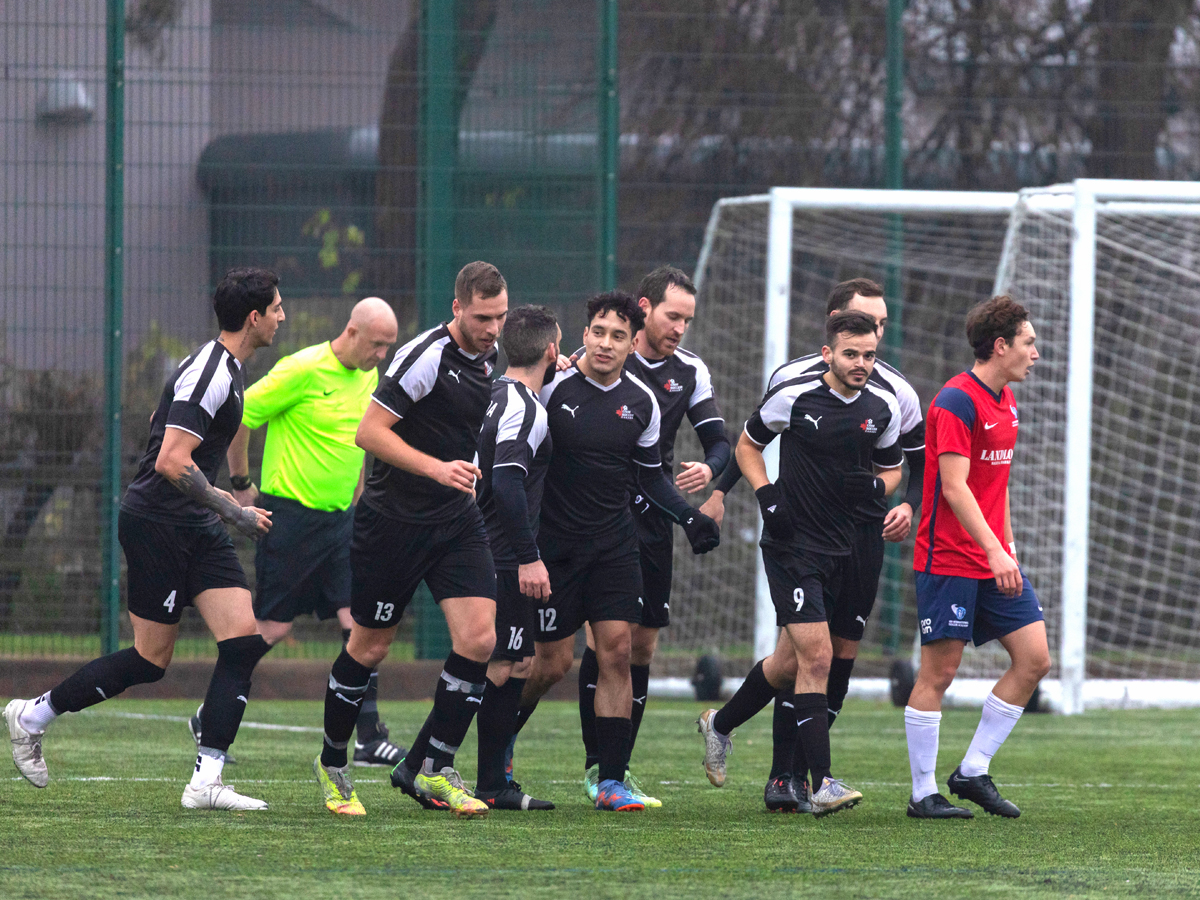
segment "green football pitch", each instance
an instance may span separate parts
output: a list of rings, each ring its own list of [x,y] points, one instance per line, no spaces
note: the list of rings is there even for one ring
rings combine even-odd
[[[665,805],[636,815],[600,813],[590,808],[579,787],[581,755],[576,708],[570,703],[544,703],[518,742],[517,773],[526,789],[559,805],[549,813],[494,813],[483,821],[458,821],[443,813],[424,811],[389,786],[384,769],[356,769],[356,786],[368,813],[364,818],[335,818],[324,809],[309,766],[320,745],[320,705],[300,702],[252,702],[224,780],[272,804],[268,812],[236,814],[182,810],[178,801],[194,757],[183,721],[195,704],[182,701],[115,701],[56,723],[44,744],[52,783],[39,792],[10,769],[0,785],[0,898],[87,897],[273,898],[544,897],[757,897],[1200,896],[1200,711],[1094,712],[1079,718],[1026,715],[992,767],[999,786],[1024,811],[1017,821],[979,815],[973,821],[917,822],[904,817],[909,780],[901,711],[882,705],[850,702],[833,732],[835,772],[866,795],[860,807],[825,819],[766,814],[760,796],[770,757],[770,710],[736,731],[726,787],[714,790],[704,776],[694,720],[702,704],[651,700],[635,756],[635,772]],[[977,721],[978,710],[951,710],[943,718],[939,775],[943,780],[961,757]],[[382,703],[383,715],[401,742],[415,734],[428,707],[424,703]],[[459,755],[459,770],[474,781],[474,730]]]

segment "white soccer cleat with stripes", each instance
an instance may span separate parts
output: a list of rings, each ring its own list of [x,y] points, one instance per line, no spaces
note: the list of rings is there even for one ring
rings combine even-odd
[[[20,699],[14,699],[7,704],[3,713],[7,723],[11,741],[13,761],[17,769],[30,783],[39,788],[45,788],[48,783],[48,769],[42,754],[42,742],[43,734],[30,732],[21,726],[19,719],[27,701]]]

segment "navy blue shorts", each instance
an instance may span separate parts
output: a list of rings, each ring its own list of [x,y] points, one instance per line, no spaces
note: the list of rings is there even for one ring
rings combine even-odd
[[[1001,593],[994,578],[977,579],[965,577],[916,572],[916,591],[921,644],[947,638],[973,642],[978,646],[1012,633],[1027,625],[1044,620],[1042,607],[1030,582],[1022,572],[1023,588],[1020,595],[1011,598]]]

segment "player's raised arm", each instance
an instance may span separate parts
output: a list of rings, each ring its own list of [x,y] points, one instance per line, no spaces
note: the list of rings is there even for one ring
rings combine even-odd
[[[154,469],[182,493],[200,505],[215,512],[220,518],[248,537],[256,538],[270,529],[270,512],[253,507],[243,507],[228,493],[213,486],[192,459],[192,452],[201,445],[202,439],[191,432],[167,425]]]
[[[482,473],[473,463],[463,460],[442,461],[413,447],[391,429],[402,418],[376,402],[367,408],[356,435],[356,445],[387,464],[433,480],[441,484],[473,495],[475,482]]]

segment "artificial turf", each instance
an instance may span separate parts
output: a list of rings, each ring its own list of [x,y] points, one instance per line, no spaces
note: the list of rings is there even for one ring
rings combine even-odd
[[[353,770],[366,818],[334,817],[323,808],[310,765],[320,746],[320,705],[306,702],[251,702],[245,721],[304,729],[294,731],[244,727],[233,749],[239,764],[227,768],[225,781],[272,804],[268,812],[235,814],[183,810],[178,801],[194,757],[183,719],[195,709],[186,701],[114,701],[54,723],[45,743],[51,786],[37,791],[10,769],[0,782],[0,898],[82,897],[279,898],[542,897],[759,897],[1200,896],[1200,714],[1193,711],[1102,711],[1075,718],[1026,715],[991,770],[1003,793],[1023,809],[1017,821],[978,815],[973,821],[915,822],[903,814],[909,787],[902,712],[889,706],[850,702],[833,730],[835,773],[865,793],[860,807],[823,819],[765,813],[760,796],[770,759],[770,711],[737,730],[725,788],[711,788],[700,765],[704,748],[693,723],[703,704],[650,700],[634,760],[634,771],[665,806],[629,815],[591,810],[579,786],[582,757],[575,704],[543,702],[517,743],[517,775],[527,791],[559,805],[549,813],[494,812],[484,821],[461,821],[421,808],[389,786],[386,769]],[[964,752],[979,716],[977,710],[948,710],[943,718],[939,775],[943,781]],[[428,711],[425,703],[380,703],[394,740],[407,744]],[[475,741],[473,729],[457,760],[466,780],[474,781]]]

